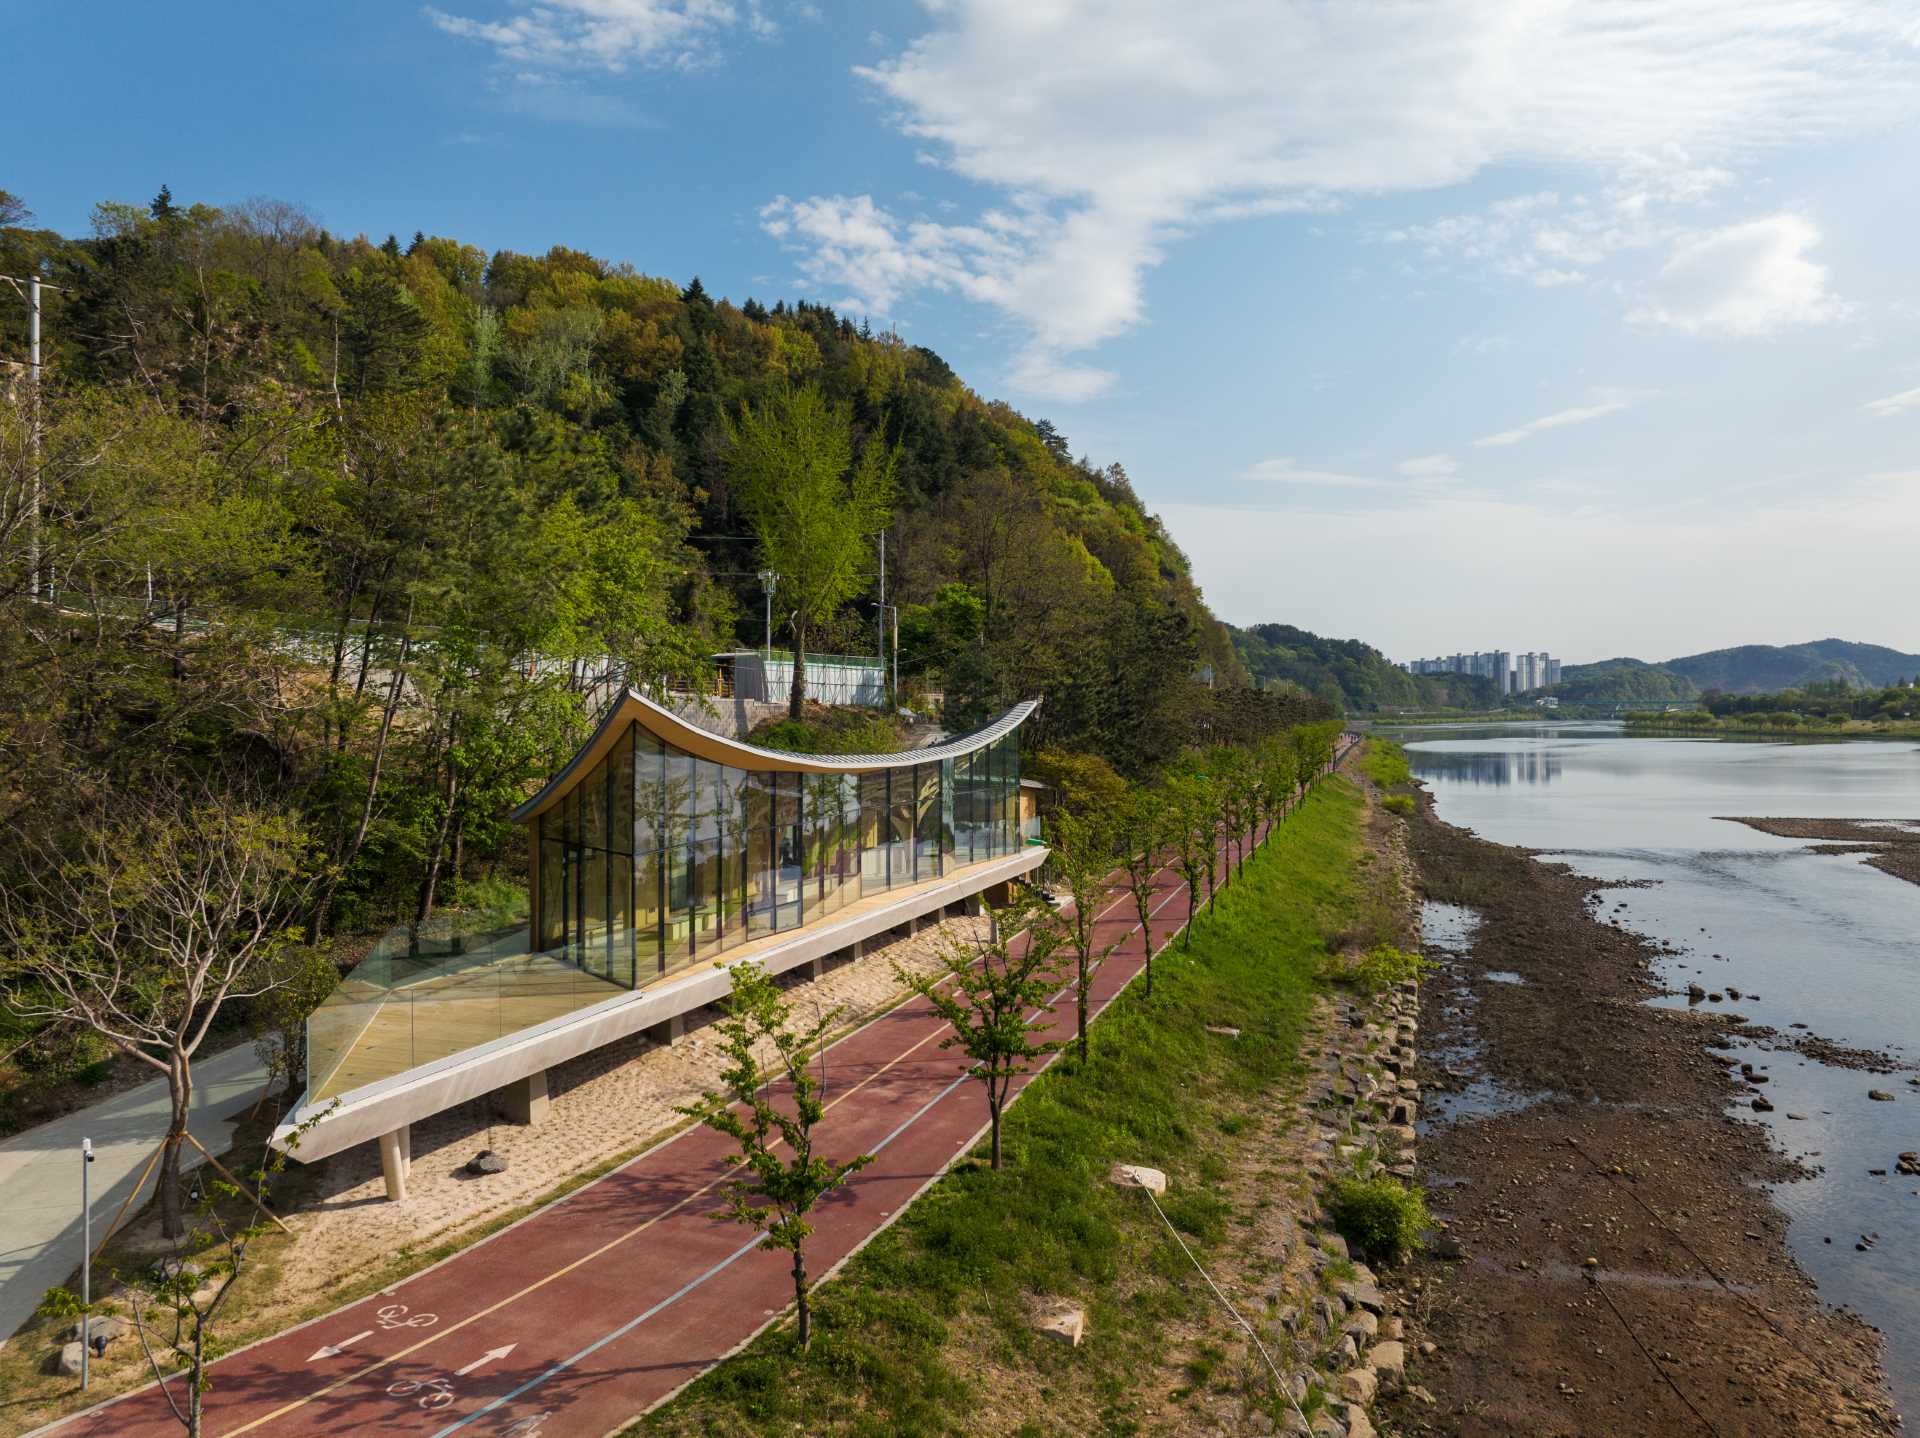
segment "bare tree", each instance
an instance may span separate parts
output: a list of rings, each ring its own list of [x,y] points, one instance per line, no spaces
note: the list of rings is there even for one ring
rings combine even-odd
[[[265,1230],[266,1202],[273,1181],[285,1167],[288,1152],[264,1145],[259,1165],[248,1174],[249,1189],[225,1171],[199,1184],[192,1227],[177,1241],[175,1254],[130,1277],[126,1289],[133,1315],[133,1329],[161,1394],[189,1438],[203,1438],[203,1396],[213,1385],[208,1369],[226,1347],[214,1329],[248,1258],[249,1247]],[[296,1149],[304,1135],[338,1105],[337,1099],[324,1110],[305,1119],[284,1142],[286,1150]]]
[[[227,797],[164,790],[144,797],[119,796],[111,812],[88,815],[59,841],[20,835],[26,862],[15,880],[0,888],[0,1000],[24,1019],[76,1021],[168,1079],[171,1112],[162,1151],[160,1190],[163,1233],[172,1240],[185,1234],[178,1177],[192,1094],[192,1063],[223,1004],[273,989],[285,974],[271,962],[300,932],[289,924],[308,878],[309,847],[297,820],[282,812]]]

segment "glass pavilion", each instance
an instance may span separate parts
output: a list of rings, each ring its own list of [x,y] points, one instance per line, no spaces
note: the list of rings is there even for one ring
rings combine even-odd
[[[865,933],[951,898],[974,894],[1041,860],[1010,862],[1023,851],[1018,731],[1037,704],[1024,702],[977,731],[928,749],[881,755],[821,756],[784,753],[714,736],[631,691],[615,704],[577,756],[512,817],[530,826],[530,923],[492,930],[464,930],[456,920],[394,930],[308,1019],[306,1109],[339,1097],[349,1108],[426,1075],[467,1067],[474,1085],[522,1078],[497,1041],[538,1042],[542,1053],[562,1057],[618,1035],[625,1019],[606,1020],[610,1000],[635,998],[735,953],[767,954],[774,972],[788,965],[786,939],[839,918]],[[304,1145],[323,1153],[341,1142],[325,1130],[352,1127],[329,1119]],[[597,1026],[590,1037],[567,1028],[577,1014]]]

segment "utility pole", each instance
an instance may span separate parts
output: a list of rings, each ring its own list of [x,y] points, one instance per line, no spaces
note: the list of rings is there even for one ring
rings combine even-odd
[[[40,531],[42,495],[41,463],[43,398],[42,393],[42,293],[43,289],[59,291],[64,287],[43,284],[36,270],[26,278],[24,291],[20,279],[10,275],[0,275],[0,281],[4,281],[26,300],[29,308],[29,416],[30,476],[28,502],[28,592],[32,599],[42,599],[48,587],[42,584],[42,549]]]
[[[35,601],[41,596],[40,537],[41,477],[41,293],[39,275],[35,273],[29,277],[30,407],[29,433],[30,437],[29,562],[29,594]]]
[[[770,699],[771,693],[770,674],[771,652],[771,601],[777,586],[779,574],[769,569],[759,571],[758,578],[762,584],[765,603],[762,685],[762,700]]]
[[[886,532],[883,528],[879,537],[879,607],[877,612],[876,655],[881,667],[884,687],[885,677],[886,561]]]

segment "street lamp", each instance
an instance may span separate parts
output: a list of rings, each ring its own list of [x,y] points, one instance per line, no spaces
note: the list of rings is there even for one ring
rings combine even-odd
[[[763,666],[770,666],[771,622],[771,602],[780,577],[777,572],[769,569],[758,571],[758,577],[762,585],[765,599],[765,642],[763,652]],[[765,676],[765,671],[763,667],[763,681]]]

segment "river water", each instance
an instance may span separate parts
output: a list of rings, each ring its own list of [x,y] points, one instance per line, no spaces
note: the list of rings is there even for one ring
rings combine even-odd
[[[1535,848],[1593,878],[1657,881],[1649,887],[1606,891],[1604,916],[1682,952],[1659,961],[1659,976],[1675,987],[1738,988],[1741,998],[1721,1005],[1792,1037],[1795,1023],[1838,1045],[1882,1051],[1910,1067],[1875,1075],[1741,1043],[1734,1055],[1766,1070],[1773,1113],[1738,1115],[1767,1124],[1778,1147],[1818,1169],[1816,1176],[1776,1186],[1775,1200],[1789,1218],[1789,1243],[1829,1303],[1851,1307],[1886,1335],[1894,1397],[1910,1421],[1920,1415],[1920,1180],[1894,1173],[1898,1153],[1920,1149],[1920,1060],[1920,887],[1867,866],[1860,856],[1808,852],[1808,841],[1771,837],[1722,816],[1809,817],[1920,822],[1920,746],[1908,740],[1809,743],[1627,738],[1613,724],[1416,728],[1395,733],[1443,818],[1493,841]],[[1894,1092],[1892,1104],[1867,1099],[1872,1088]],[[1855,1248],[1865,1235],[1878,1235],[1870,1251]]]

